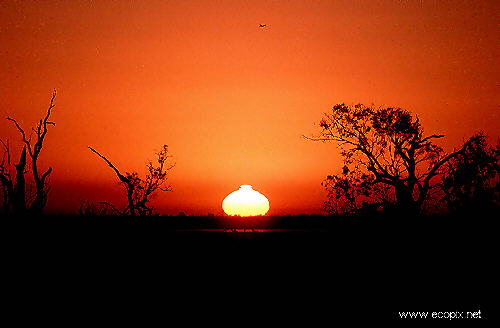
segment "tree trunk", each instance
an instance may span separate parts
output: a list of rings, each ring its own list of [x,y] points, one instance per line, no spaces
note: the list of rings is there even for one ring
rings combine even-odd
[[[25,178],[24,173],[25,175],[26,159],[26,147],[24,147],[18,164],[14,165],[16,169],[16,181],[13,198],[12,200],[13,204],[13,209],[14,213],[18,214],[22,214],[26,212],[26,193]]]
[[[35,199],[32,204],[29,210],[33,213],[31,214],[39,215],[43,214],[43,211],[45,207],[47,199],[47,195],[44,189],[44,185],[37,182],[35,183],[36,189],[36,194]]]
[[[14,190],[13,185],[11,180],[5,176],[0,174],[0,180],[3,190],[3,212],[6,214],[11,214],[13,210],[13,206]]]
[[[135,216],[137,215],[136,212],[135,203],[133,197],[134,188],[129,182],[127,190],[127,197],[129,205],[129,212],[131,216]]]
[[[405,185],[395,187],[396,199],[396,207],[398,212],[402,214],[415,215],[419,214],[420,208],[417,201],[413,197],[413,189]]]
[[[49,168],[41,177],[39,174],[37,165],[37,161],[38,155],[32,157],[32,165],[33,175],[35,183],[36,191],[35,199],[30,208],[30,212],[36,215],[42,215],[47,202],[47,198],[48,190],[46,190],[46,182],[45,184],[46,179],[50,174],[52,172],[52,168]]]

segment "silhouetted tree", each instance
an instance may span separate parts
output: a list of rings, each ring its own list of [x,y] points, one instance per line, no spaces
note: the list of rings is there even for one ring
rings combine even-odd
[[[448,162],[446,172],[442,177],[442,189],[444,193],[443,200],[451,212],[458,213],[498,210],[500,206],[500,143],[495,147],[488,145],[486,137],[482,135],[478,135],[472,143],[468,144],[464,151],[458,156]]]
[[[344,166],[341,174],[335,175],[328,175],[326,179],[322,182],[322,186],[327,190],[327,201],[324,202],[323,207],[326,212],[330,214],[341,214],[352,213],[375,212],[381,207],[391,203],[391,191],[390,187],[384,184],[375,183],[373,175],[363,172],[359,169],[350,170],[347,166]]]
[[[42,214],[47,202],[47,197],[49,190],[49,178],[52,171],[50,166],[43,174],[39,169],[38,161],[49,126],[56,124],[50,120],[50,116],[55,105],[56,92],[54,91],[51,98],[50,103],[45,116],[37,123],[36,128],[31,129],[29,136],[27,136],[24,130],[15,119],[8,117],[6,118],[13,123],[21,135],[21,140],[24,144],[18,164],[14,164],[16,172],[15,179],[11,175],[11,159],[9,142],[2,142],[4,153],[2,161],[0,165],[0,183],[2,184],[3,200],[3,208],[8,213],[23,213]],[[28,172],[26,168],[27,164],[27,154],[31,161],[30,167],[35,188],[34,194],[26,191],[26,180],[25,176]]]
[[[4,151],[1,164],[0,162],[0,183],[2,187],[2,200],[3,202],[2,209],[4,213],[12,213],[21,214],[26,211],[25,186],[25,176],[24,178],[26,163],[26,148],[24,147],[20,156],[19,163],[14,165],[16,172],[14,180],[11,175],[11,163],[10,146],[8,140],[6,142],[1,141]]]
[[[147,165],[148,172],[145,179],[141,179],[137,172],[127,173],[123,174],[104,156],[91,147],[88,148],[106,162],[113,170],[126,190],[128,206],[123,210],[119,210],[114,206],[108,203],[101,202],[111,207],[116,212],[121,215],[152,215],[154,209],[148,204],[154,194],[157,190],[166,191],[171,191],[171,185],[166,185],[167,181],[167,174],[169,170],[173,168],[174,164],[168,164],[167,161],[171,157],[168,153],[168,146],[164,144],[161,150],[157,155],[156,163],[149,161]]]
[[[349,203],[346,210],[359,208],[352,202],[361,196],[366,203],[374,199],[387,203],[388,199],[383,199],[381,193],[387,195],[388,187],[394,196],[393,209],[407,213],[420,213],[423,203],[436,191],[435,178],[444,173],[446,163],[463,153],[469,145],[477,140],[477,136],[470,138],[460,149],[445,155],[443,149],[433,142],[445,136],[436,134],[424,136],[423,128],[418,118],[413,116],[409,111],[399,108],[377,108],[365,106],[361,104],[350,106],[338,104],[333,107],[331,112],[325,114],[320,123],[321,133],[317,136],[306,138],[316,141],[333,141],[337,143],[344,160],[344,173],[330,176],[323,183],[330,195],[326,205],[328,210],[328,203],[340,199]]]
[[[82,201],[78,213],[82,216],[109,216],[119,214],[121,214],[113,205],[105,202],[100,202],[96,204],[88,201]]]

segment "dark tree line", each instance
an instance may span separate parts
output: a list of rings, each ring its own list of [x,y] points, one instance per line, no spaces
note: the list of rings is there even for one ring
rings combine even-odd
[[[435,134],[426,135],[418,117],[404,109],[338,104],[325,114],[320,123],[320,134],[307,138],[316,141],[333,141],[337,146],[344,161],[344,165],[341,171],[326,177],[322,184],[327,192],[327,199],[323,205],[328,214],[337,214],[385,211],[409,214],[419,214],[431,206],[444,206],[451,213],[471,212],[479,210],[500,210],[500,144],[493,146],[488,144],[486,136],[482,134],[473,135],[457,148],[447,153],[436,143],[445,135]],[[19,133],[22,147],[17,163],[12,159],[9,141],[0,140],[3,150],[0,166],[0,186],[3,214],[42,214],[47,204],[52,168],[40,169],[39,160],[49,128],[56,125],[50,118],[55,105],[56,93],[54,90],[46,114],[27,133],[15,118],[7,117]],[[137,172],[123,173],[106,157],[93,148],[87,147],[112,169],[124,188],[127,205],[122,209],[107,202],[100,202],[98,206],[88,203],[80,208],[80,213],[110,213],[135,216],[154,214],[154,207],[150,204],[157,191],[170,191],[172,187],[168,183],[168,173],[174,166],[169,160],[168,146],[164,145],[157,154],[155,161],[148,161],[146,177],[141,178]]]
[[[421,213],[425,205],[439,198],[451,209],[455,211],[464,206],[473,198],[487,200],[491,206],[498,206],[499,147],[493,148],[487,144],[485,135],[480,134],[474,135],[452,152],[447,153],[435,142],[445,136],[436,134],[426,135],[419,119],[408,111],[400,108],[377,108],[360,104],[352,106],[338,104],[333,107],[331,112],[325,114],[320,123],[321,133],[315,136],[307,138],[315,141],[331,141],[335,142],[344,161],[342,172],[328,176],[322,183],[329,195],[324,207],[329,214],[340,214],[382,210],[413,214]]]

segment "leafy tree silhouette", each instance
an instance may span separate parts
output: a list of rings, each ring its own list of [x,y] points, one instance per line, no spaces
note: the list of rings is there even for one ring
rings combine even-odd
[[[168,179],[167,175],[169,170],[173,168],[175,164],[168,164],[167,161],[171,157],[168,153],[168,146],[164,144],[161,150],[157,155],[156,165],[149,161],[147,165],[148,171],[145,179],[141,179],[137,172],[127,173],[123,174],[104,156],[90,146],[88,148],[106,162],[116,174],[126,191],[128,205],[124,210],[120,210],[116,207],[106,202],[100,202],[110,207],[120,215],[129,215],[133,216],[140,215],[153,215],[154,208],[149,206],[149,202],[157,190],[166,191],[171,191],[171,185],[165,185]]]
[[[36,128],[32,128],[28,137],[24,130],[15,119],[8,117],[6,119],[12,122],[20,133],[22,141],[24,145],[18,164],[14,165],[16,172],[14,179],[11,175],[11,163],[10,146],[8,141],[2,143],[4,150],[0,167],[0,182],[2,186],[3,200],[3,209],[7,213],[23,214],[21,213],[42,214],[47,202],[49,187],[49,178],[52,172],[51,166],[43,173],[39,170],[38,160],[50,125],[56,126],[54,122],[50,121],[52,110],[55,106],[56,91],[54,90],[45,116],[37,123]],[[27,154],[31,161],[31,170],[35,188],[34,194],[26,190],[26,180],[25,175],[29,172],[27,168]],[[33,141],[33,132],[35,137]]]
[[[328,175],[326,179],[322,182],[322,186],[327,190],[327,201],[324,202],[324,210],[330,214],[343,214],[347,213],[374,212],[379,208],[392,202],[391,191],[390,187],[384,184],[379,183],[375,183],[373,175],[363,172],[359,169],[351,170],[346,166],[344,166],[341,174],[337,175]]]
[[[360,104],[349,106],[342,103],[335,105],[330,113],[325,113],[320,123],[321,131],[319,135],[305,138],[315,141],[334,141],[340,149],[344,162],[343,173],[336,175],[330,175],[322,182],[328,193],[328,199],[325,204],[325,208],[329,213],[352,212],[370,204],[375,208],[382,204],[396,211],[412,214],[417,214],[421,212],[423,204],[438,188],[434,178],[445,173],[446,164],[466,151],[467,147],[478,140],[479,136],[473,136],[459,149],[447,154],[433,141],[445,137],[437,134],[424,136],[423,128],[418,118],[413,116],[409,111],[399,108],[375,108]],[[345,204],[340,206],[336,203]]]
[[[488,145],[485,135],[479,135],[466,147],[464,152],[447,163],[447,168],[446,172],[442,177],[442,189],[445,195],[442,199],[446,204],[450,211],[454,213],[466,213],[482,211],[485,212],[494,210],[498,211],[500,207],[500,142],[494,147]]]

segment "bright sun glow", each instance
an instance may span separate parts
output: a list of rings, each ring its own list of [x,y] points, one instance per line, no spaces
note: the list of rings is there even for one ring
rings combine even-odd
[[[223,200],[222,205],[224,212],[228,215],[247,216],[251,216],[264,215],[268,212],[269,208],[269,202],[267,198],[263,195],[257,191],[253,190],[251,185],[241,185],[239,190],[235,191],[231,193]]]

